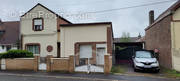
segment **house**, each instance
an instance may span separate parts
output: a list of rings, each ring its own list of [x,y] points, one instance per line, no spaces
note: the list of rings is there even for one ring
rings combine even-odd
[[[46,57],[48,55],[46,54],[51,54],[55,57],[60,57],[60,24],[70,24],[72,23],[63,18],[52,11],[50,10],[46,7],[40,4],[38,4],[35,6],[26,13],[25,14],[21,16],[20,23],[21,29],[22,49],[24,49],[33,52],[34,54],[38,54],[42,57]]]
[[[61,33],[60,37],[61,37],[60,41],[62,42],[61,45],[61,56],[63,57],[67,57],[70,55],[75,55],[76,57],[76,64],[79,65],[79,60],[84,59],[86,59],[87,60],[84,60],[84,64],[88,60],[85,58],[91,58],[90,61],[91,64],[104,65],[104,55],[107,54],[111,55],[112,57],[113,41],[112,26],[111,22],[102,22],[98,23],[88,23],[70,24],[60,25],[61,27]]]
[[[76,66],[86,65],[89,64],[93,65],[94,71],[98,68],[100,68],[97,72],[104,72],[102,71],[104,70],[99,67],[97,67],[97,65],[102,66],[104,65],[104,55],[107,55],[112,56],[113,41],[112,24],[111,22],[107,22],[87,23],[80,23],[74,24],[60,16],[46,7],[39,3],[38,4],[28,11],[28,12],[21,16],[20,22],[21,30],[21,35],[22,49],[27,50],[34,53],[34,54],[39,55],[41,59],[40,62],[45,62],[44,58],[48,56],[46,55],[53,55],[53,57],[62,58],[67,58],[72,55],[74,55],[76,59]],[[83,68],[84,66],[80,67],[79,68]],[[76,70],[79,70],[77,67]],[[85,69],[80,69],[80,70],[84,70]]]
[[[179,29],[180,23],[180,1],[178,1],[170,7],[164,12],[156,19],[154,21],[154,11],[150,11],[149,16],[149,25],[145,30],[146,35],[145,36],[146,46],[145,44],[146,49],[152,50],[157,49],[158,49],[159,53],[159,57],[160,65],[167,68],[174,69],[178,71],[180,71],[180,39],[179,34],[180,27]]]
[[[19,43],[20,43],[19,39],[19,35],[20,31],[19,33],[20,26],[19,25],[19,21],[14,21],[2,22],[0,19],[0,53],[5,52],[11,49],[18,49],[19,47]]]

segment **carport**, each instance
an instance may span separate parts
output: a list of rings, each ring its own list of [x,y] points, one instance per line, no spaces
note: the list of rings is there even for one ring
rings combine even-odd
[[[133,52],[136,50],[140,50],[144,48],[144,42],[114,42],[115,48],[115,64],[131,64],[132,62],[131,57],[132,59]]]

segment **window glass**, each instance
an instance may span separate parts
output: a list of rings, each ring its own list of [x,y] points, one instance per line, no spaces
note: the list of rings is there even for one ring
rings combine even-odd
[[[152,52],[145,51],[136,51],[136,58],[152,58],[153,57],[151,53]]]
[[[33,53],[34,54],[39,54],[40,52],[39,48],[40,50],[40,46],[38,45],[27,45],[27,49],[28,51]]]
[[[11,48],[11,46],[6,46],[6,51],[9,51]]]
[[[40,17],[40,19],[34,19],[33,23],[34,21],[34,29],[35,31],[39,31],[43,29],[43,21]]]

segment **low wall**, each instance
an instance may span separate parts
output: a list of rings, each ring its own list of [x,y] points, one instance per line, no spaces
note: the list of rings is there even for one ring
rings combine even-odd
[[[33,57],[35,58],[21,58],[7,59],[2,59],[0,60],[1,62],[0,61],[1,65],[0,63],[1,67],[1,70],[32,70],[37,71],[38,69],[38,56]]]
[[[5,59],[6,69],[7,70],[34,70],[34,58],[18,58],[14,59]]]
[[[69,58],[54,58],[51,56],[47,56],[47,70],[48,72],[57,71],[61,71],[74,72],[74,56],[70,56]]]
[[[67,58],[51,58],[51,64],[52,62],[51,69],[53,71],[69,71],[69,59]]]

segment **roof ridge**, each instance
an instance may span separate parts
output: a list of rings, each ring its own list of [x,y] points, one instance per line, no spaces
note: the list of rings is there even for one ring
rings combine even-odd
[[[23,17],[24,16],[29,12],[39,5],[46,9],[60,18],[69,23],[72,23],[66,19],[62,17],[58,14],[48,8],[40,3],[37,3],[36,5],[29,10],[24,14],[21,16],[19,17]]]
[[[162,20],[163,19],[165,19],[163,18],[171,14],[172,12],[173,11],[177,9],[179,6],[180,8],[180,0],[177,1],[163,12],[155,19],[153,23],[146,28],[144,29],[147,30],[157,23],[158,22]]]

